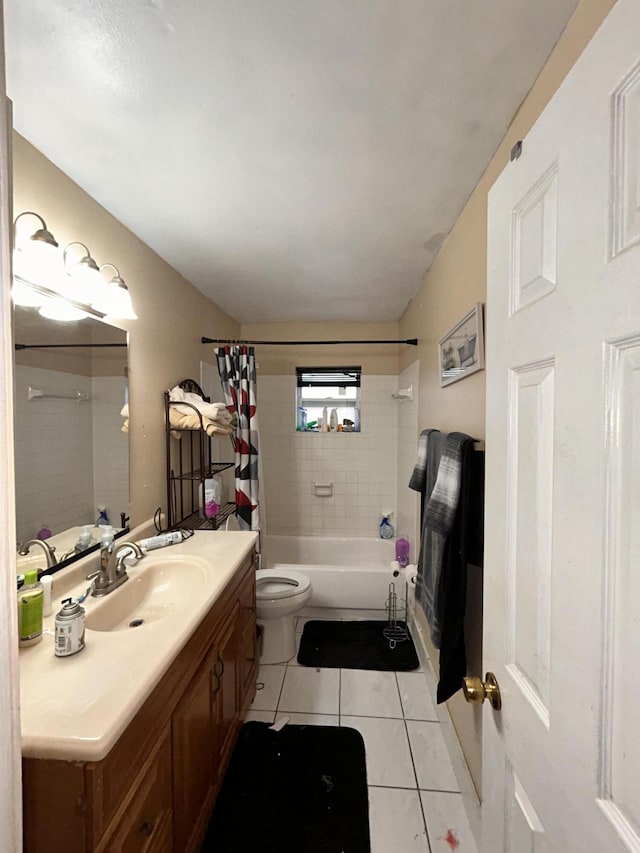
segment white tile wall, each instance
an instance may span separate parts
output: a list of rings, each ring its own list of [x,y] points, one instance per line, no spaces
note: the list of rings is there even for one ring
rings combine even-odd
[[[93,496],[91,410],[91,402],[76,403],[72,400],[40,399],[28,401],[28,386],[50,394],[73,395],[78,390],[91,395],[91,377],[18,365],[15,372],[15,445],[17,537],[19,541],[32,537],[43,525],[55,531],[95,520]]]
[[[362,376],[361,401],[361,433],[297,433],[295,429],[295,376],[260,376],[258,380],[258,406],[269,533],[282,534],[336,536],[377,536],[382,510],[397,510],[398,404],[390,397],[398,388],[398,379],[395,375]],[[333,483],[333,496],[329,498],[315,497],[313,483]]]
[[[402,372],[397,379],[398,389],[413,388],[413,400],[405,400],[397,402],[398,426],[397,467],[397,488],[398,492],[396,524],[396,533],[407,535],[411,546],[410,557],[414,563],[417,559],[417,545],[419,541],[418,521],[419,517],[419,494],[408,488],[408,483],[417,458],[418,422],[419,361],[416,361]]]
[[[94,507],[101,505],[106,506],[111,523],[116,526],[120,526],[120,514],[124,512],[129,515],[129,453],[128,434],[122,432],[123,417],[119,416],[125,399],[125,378],[121,376],[110,377],[93,377],[92,382],[92,410]]]
[[[95,522],[97,504],[107,505],[113,524],[119,523],[119,513],[129,509],[128,436],[121,432],[122,420],[119,414],[124,401],[124,377],[91,378],[82,375],[25,366],[15,366],[15,440],[17,541],[33,537],[44,525],[56,532],[77,525]],[[28,386],[50,394],[73,396],[77,390],[90,395],[90,401],[79,403],[72,400],[44,399],[28,400]]]

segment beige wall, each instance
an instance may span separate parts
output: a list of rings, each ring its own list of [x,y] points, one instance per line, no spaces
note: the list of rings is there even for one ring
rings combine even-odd
[[[352,346],[328,346],[310,347],[282,346],[278,347],[256,346],[256,357],[259,373],[266,375],[295,375],[296,366],[327,366],[360,365],[366,375],[398,374],[399,370],[399,354],[401,349],[411,350],[413,357],[408,363],[415,360],[416,347],[391,345],[377,346],[356,345]],[[398,340],[398,322],[364,322],[360,323],[346,322],[281,322],[283,323],[242,324],[242,338],[251,340]]]
[[[98,264],[112,262],[118,267],[129,288],[139,320],[120,323],[129,332],[131,525],[135,525],[150,517],[158,506],[165,506],[165,452],[163,391],[185,377],[198,378],[200,360],[211,356],[211,350],[200,343],[201,336],[238,337],[240,326],[197,290],[175,270],[20,136],[13,134],[14,217],[25,210],[34,210],[42,215],[61,246],[75,240],[86,243]]]
[[[400,321],[400,337],[418,337],[420,368],[419,429],[428,427],[464,431],[478,438],[484,437],[485,403],[485,376],[484,371],[441,390],[438,383],[437,342],[476,302],[484,302],[486,298],[486,208],[488,191],[509,160],[510,149],[517,140],[524,138],[613,5],[616,0],[582,0],[532,89],[520,108],[481,180],[472,194],[422,284]],[[460,693],[448,704],[476,785],[480,787],[482,709],[466,706]],[[471,579],[468,597],[468,638],[470,669],[475,674],[483,674],[479,652],[481,637],[482,590],[476,574]],[[415,357],[415,352],[403,351],[400,356],[401,367],[406,367]],[[487,335],[491,334],[490,307],[486,323]]]

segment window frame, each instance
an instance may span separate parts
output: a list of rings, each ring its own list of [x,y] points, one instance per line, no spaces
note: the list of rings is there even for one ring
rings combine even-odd
[[[361,386],[361,378],[362,370],[360,366],[343,366],[329,367],[296,367],[296,398],[295,417],[296,429],[298,425],[298,411],[300,407],[307,409],[311,408],[322,409],[345,408],[354,410],[354,428],[348,432],[360,432]],[[304,388],[340,388],[356,388],[355,397],[328,397],[315,400],[304,399]],[[312,433],[316,430],[307,430]]]

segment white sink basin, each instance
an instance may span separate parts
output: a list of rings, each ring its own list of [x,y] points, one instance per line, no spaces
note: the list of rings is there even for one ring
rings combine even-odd
[[[152,557],[146,557],[135,567],[129,570],[129,580],[102,599],[90,599],[86,620],[86,628],[93,631],[106,632],[139,629],[179,612],[193,604],[202,596],[211,572],[211,567],[204,559],[189,555],[163,555]]]

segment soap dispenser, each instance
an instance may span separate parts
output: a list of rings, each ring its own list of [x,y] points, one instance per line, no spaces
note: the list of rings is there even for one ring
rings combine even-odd
[[[31,570],[24,573],[24,582],[18,592],[18,614],[19,646],[22,647],[34,645],[42,640],[43,630],[43,586],[38,580],[37,570]]]
[[[95,544],[95,540],[93,539],[91,531],[92,529],[91,525],[84,525],[79,534],[77,542],[75,544],[74,549],[77,554],[86,550],[94,544]]]
[[[101,538],[100,561],[100,566],[102,571],[106,571],[113,548],[114,540],[114,528],[110,526],[104,526]]]

